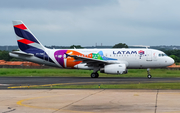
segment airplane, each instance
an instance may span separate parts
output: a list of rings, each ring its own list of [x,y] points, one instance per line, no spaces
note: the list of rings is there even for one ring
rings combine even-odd
[[[153,76],[150,73],[150,68],[160,68],[168,66],[173,64],[174,60],[168,56],[163,52],[158,50],[146,48],[135,48],[129,49],[131,48],[113,49],[75,49],[77,48],[71,49],[50,49],[43,46],[40,42],[27,27],[22,21],[18,20],[17,21],[13,21],[14,30],[17,38],[17,41],[20,51],[13,51],[8,54],[12,57],[18,58],[37,63],[62,68],[72,69],[76,69],[93,70],[91,74],[91,78],[98,78],[99,76],[98,71],[100,71],[100,73],[113,74],[126,74],[128,73],[128,69],[147,69],[147,76],[149,79]]]

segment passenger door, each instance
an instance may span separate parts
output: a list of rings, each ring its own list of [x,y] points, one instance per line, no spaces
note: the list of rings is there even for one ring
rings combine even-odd
[[[152,51],[150,50],[146,50],[146,61],[152,61]]]

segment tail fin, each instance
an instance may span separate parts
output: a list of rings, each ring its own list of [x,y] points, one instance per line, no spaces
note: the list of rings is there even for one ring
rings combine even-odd
[[[17,42],[19,47],[21,51],[28,53],[34,53],[36,50],[36,52],[39,51],[44,51],[45,49],[45,48],[32,33],[25,25],[23,22],[18,20],[19,21],[13,21],[14,30],[17,37]]]

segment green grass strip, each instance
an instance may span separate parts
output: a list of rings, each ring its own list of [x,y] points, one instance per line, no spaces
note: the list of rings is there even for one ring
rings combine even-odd
[[[1,68],[0,71],[0,77],[90,77],[90,74],[93,72],[89,70],[85,70],[69,69],[58,69],[54,68],[50,69],[17,69],[5,68]],[[128,74],[119,75],[115,75],[109,74],[100,73],[100,77],[147,77],[147,70],[145,69],[129,69],[128,72]],[[178,70],[159,69],[158,69],[151,69],[151,75],[154,77],[180,77],[180,71]]]
[[[169,89],[168,90],[176,89],[180,89],[180,83],[142,83],[138,84],[101,84],[100,86],[98,85],[60,85],[45,87],[31,87],[29,88],[42,89],[50,89],[48,88],[53,89],[153,89],[151,90],[156,89],[167,89],[165,90]]]

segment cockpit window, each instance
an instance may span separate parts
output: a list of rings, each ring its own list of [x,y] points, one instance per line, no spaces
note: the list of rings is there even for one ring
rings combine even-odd
[[[168,56],[165,54],[159,54],[159,57]]]

